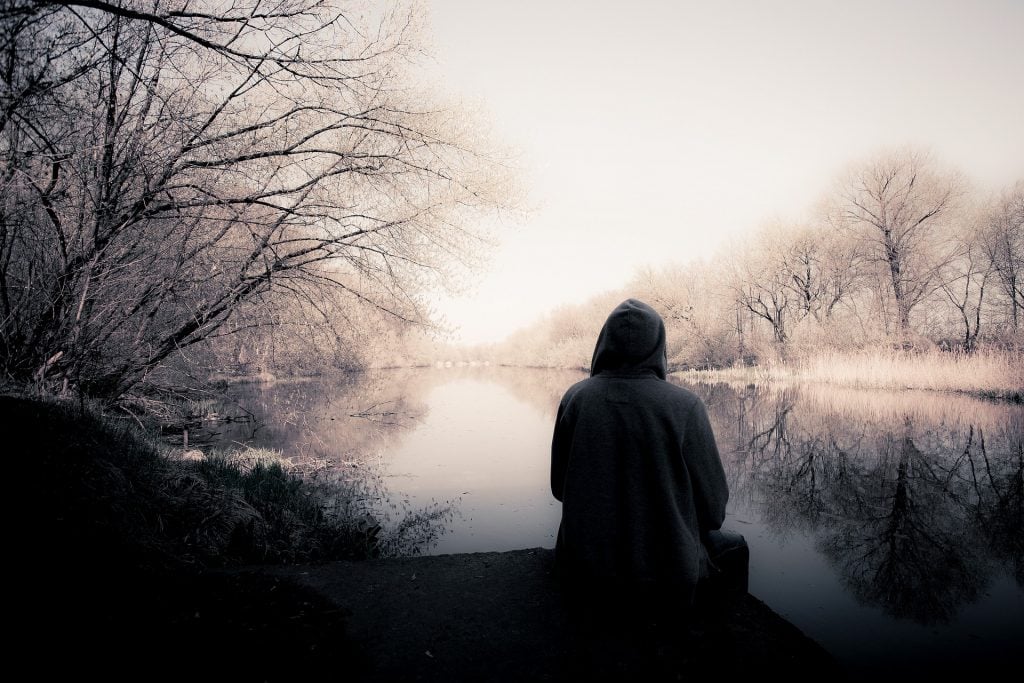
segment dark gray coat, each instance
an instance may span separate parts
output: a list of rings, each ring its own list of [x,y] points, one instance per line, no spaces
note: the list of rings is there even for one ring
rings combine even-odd
[[[610,314],[599,336],[594,353],[590,377],[570,387],[559,405],[553,437],[551,483],[553,496],[563,504],[556,549],[558,561],[567,576],[588,580],[670,585],[689,600],[699,579],[708,574],[708,557],[701,540],[705,532],[722,527],[728,495],[727,483],[705,407],[694,393],[666,381],[665,327],[659,314],[642,302],[629,298]]]

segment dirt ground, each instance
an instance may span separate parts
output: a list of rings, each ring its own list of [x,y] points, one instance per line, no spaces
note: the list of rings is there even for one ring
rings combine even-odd
[[[294,681],[298,680],[437,681],[685,680],[696,674],[732,677],[753,674],[780,674],[790,679],[842,679],[838,667],[825,651],[749,594],[724,600],[685,623],[658,623],[652,616],[629,621],[596,608],[582,614],[568,609],[553,572],[553,552],[542,548],[518,551],[289,566],[270,566],[155,579],[121,576],[63,578],[32,575],[53,588],[29,603],[19,634],[23,639],[16,651],[31,663],[35,678],[100,676],[105,680],[143,680]]]

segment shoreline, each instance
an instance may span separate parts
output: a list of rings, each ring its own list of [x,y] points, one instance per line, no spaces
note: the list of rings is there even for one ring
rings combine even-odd
[[[742,676],[772,674],[791,680],[848,680],[835,659],[798,629],[751,595],[731,596],[687,622],[684,631],[642,621],[620,622],[596,609],[594,623],[571,618],[554,574],[554,550],[536,549],[286,565],[258,565],[159,575],[98,565],[69,572],[51,562],[25,576],[27,591],[16,606],[16,651],[38,675],[88,678],[92,673],[111,681],[207,679],[267,682],[334,678],[371,683],[390,681],[452,682],[465,681],[674,681],[705,673],[729,680]]]
[[[722,383],[735,386],[748,384],[788,386],[811,385],[827,386],[857,391],[894,393],[919,392],[955,397],[965,397],[998,403],[1017,404],[1024,404],[1024,388],[1019,390],[989,391],[966,388],[937,388],[917,386],[885,386],[866,383],[841,382],[811,377],[788,376],[774,376],[763,372],[761,366],[751,366],[746,369],[694,370],[679,370],[670,372],[669,377],[701,383]]]
[[[428,681],[487,680],[491,681],[572,680],[582,674],[607,680],[676,680],[697,670],[733,675],[776,672],[789,678],[844,679],[836,661],[818,644],[750,594],[728,598],[711,612],[696,617],[683,637],[654,624],[627,632],[581,630],[568,611],[554,571],[554,550],[533,548],[521,550],[334,562],[302,566],[264,567],[255,571],[292,582],[335,605],[345,616],[346,633],[362,664],[357,681],[409,680]]]
[[[999,402],[1024,403],[1024,354],[1012,351],[980,352],[968,355],[945,352],[929,352],[918,354],[866,350],[862,352],[840,354],[830,352],[802,357],[791,363],[771,362],[756,365],[703,368],[685,365],[670,365],[668,375],[679,379],[764,384],[821,384],[867,391],[921,391],[964,396]],[[231,384],[252,384],[323,379],[377,371],[471,369],[477,371],[492,369],[578,372],[589,375],[589,368],[581,365],[538,365],[523,363],[457,361],[444,365],[437,363],[365,368],[360,370],[312,375],[259,375],[213,376],[211,380]]]

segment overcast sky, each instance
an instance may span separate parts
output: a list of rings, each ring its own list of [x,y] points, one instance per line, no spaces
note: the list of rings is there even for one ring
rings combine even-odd
[[[502,238],[487,268],[464,295],[439,301],[438,309],[457,330],[456,340],[471,343],[498,340],[559,304],[577,302],[626,283],[638,267],[712,256],[727,239],[755,229],[774,216],[800,218],[818,200],[843,168],[886,147],[905,144],[921,145],[984,188],[999,189],[1024,176],[1024,0],[740,1],[427,0],[437,68],[448,90],[484,104],[501,139],[520,150],[532,211],[524,220],[500,226]]]

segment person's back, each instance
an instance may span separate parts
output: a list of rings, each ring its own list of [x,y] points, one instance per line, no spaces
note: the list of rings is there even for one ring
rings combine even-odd
[[[611,313],[596,344],[590,377],[572,386],[561,400],[553,436],[551,484],[553,496],[564,504],[555,553],[563,575],[576,585],[628,587],[662,593],[668,590],[684,603],[691,602],[696,584],[709,573],[706,534],[722,526],[728,494],[726,479],[704,405],[694,393],[666,381],[665,328],[660,316],[646,304],[629,298]]]

